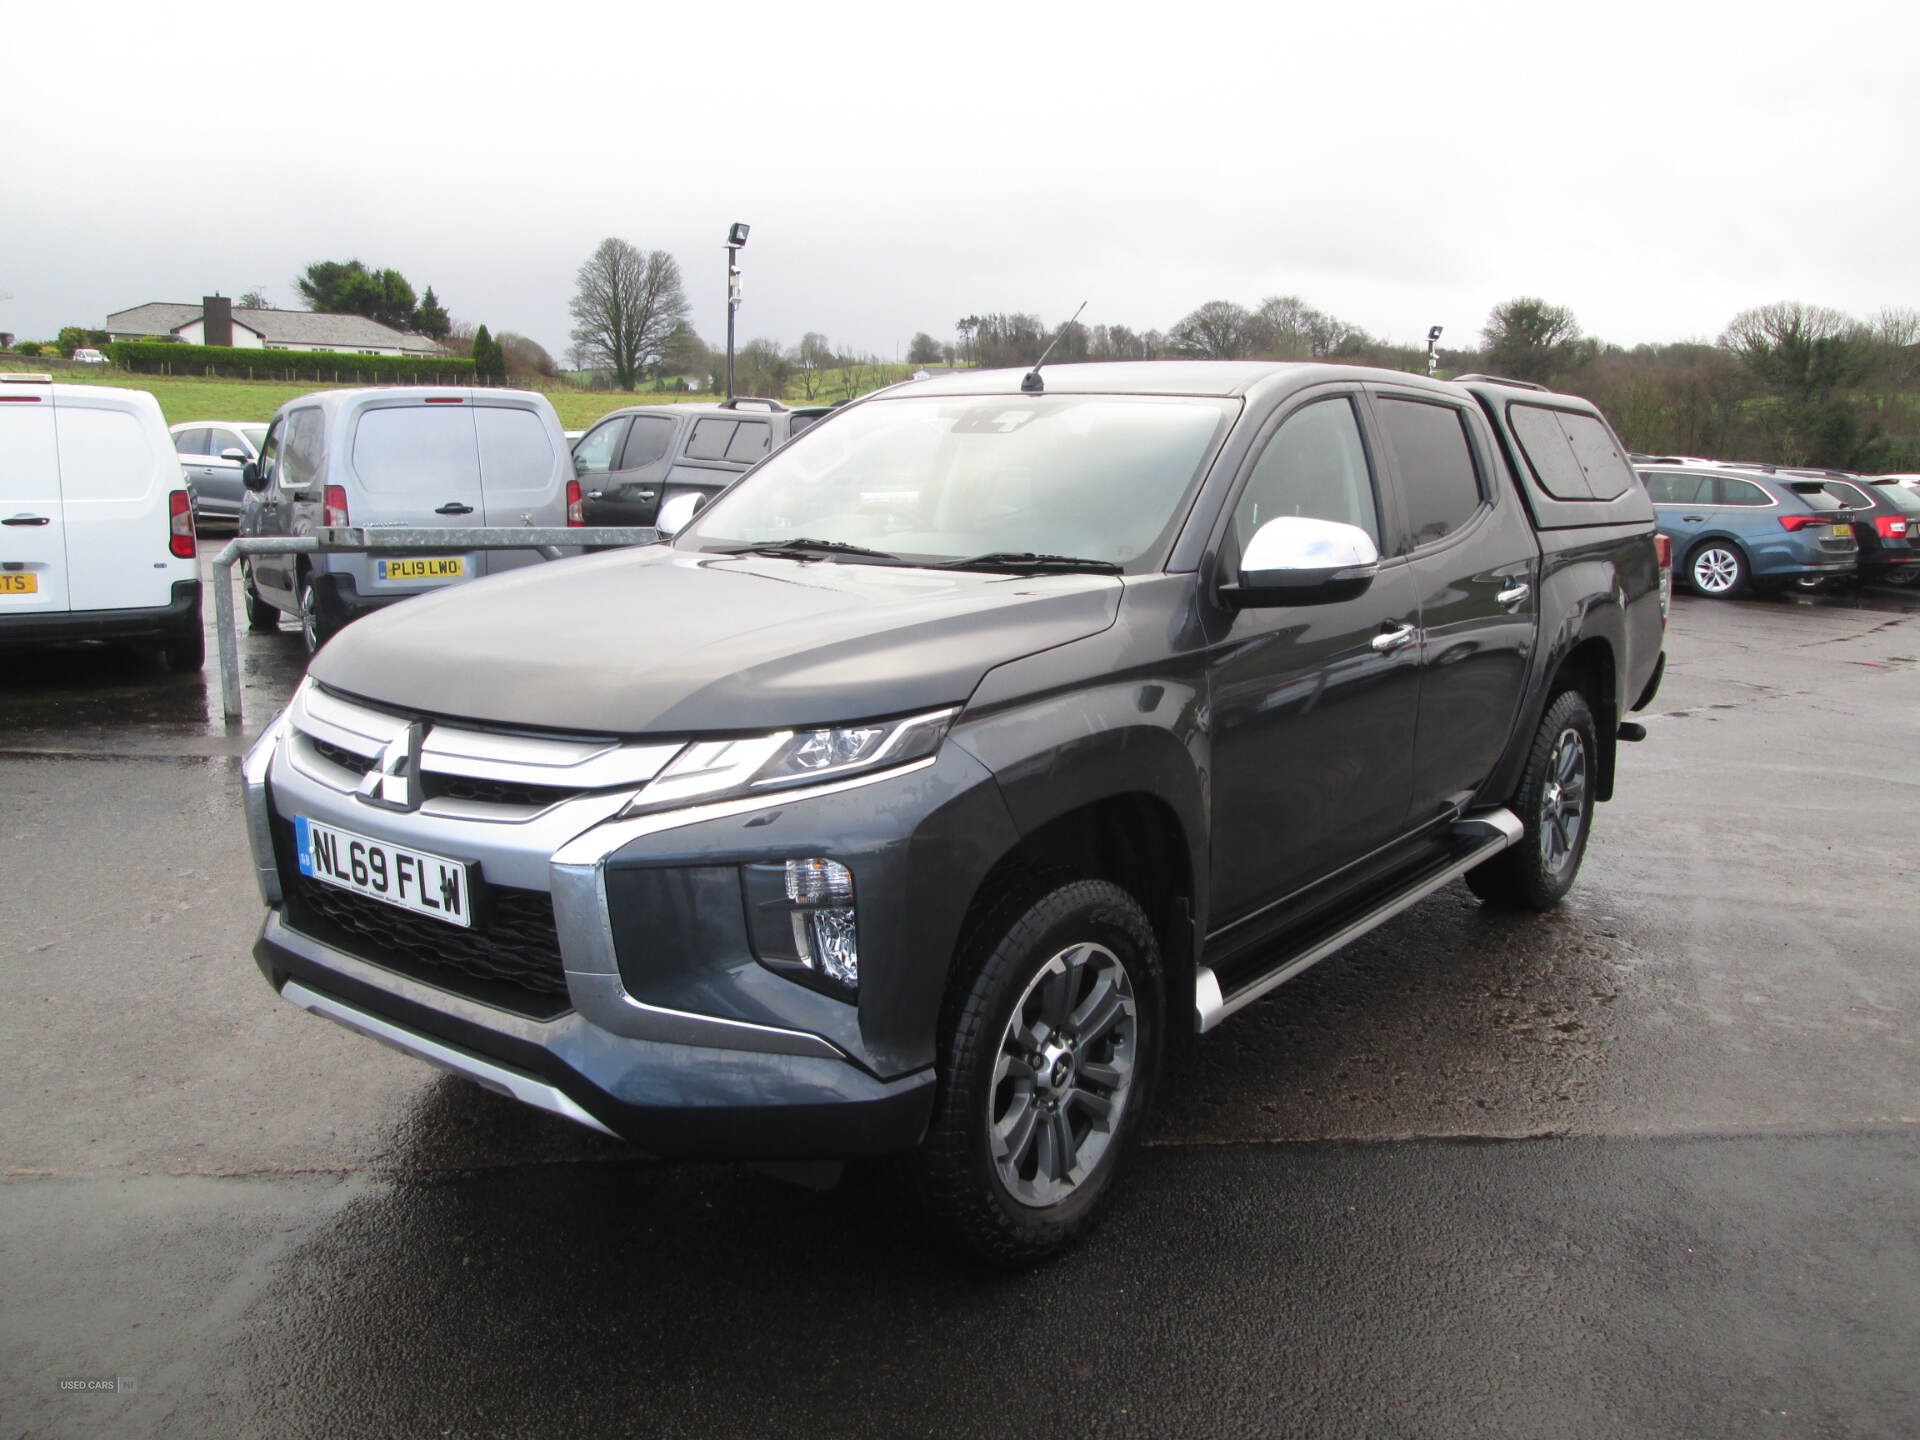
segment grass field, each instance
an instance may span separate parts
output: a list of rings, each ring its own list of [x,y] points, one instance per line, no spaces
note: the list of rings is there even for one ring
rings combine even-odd
[[[129,374],[118,370],[68,371],[55,373],[57,383],[99,384],[145,390],[155,395],[169,425],[195,420],[268,421],[283,402],[322,389],[345,388],[307,382],[254,381]],[[711,398],[699,395],[557,390],[546,392],[565,430],[584,429],[610,410],[638,403],[667,403]],[[31,369],[30,361],[6,368]]]
[[[316,383],[134,374],[107,366],[53,370],[55,382],[105,385],[147,390],[155,396],[169,425],[197,420],[268,421],[283,402],[320,390],[349,387]],[[554,388],[543,391],[554,406],[564,430],[583,430],[609,411],[629,405],[708,402],[714,397],[699,393],[615,392]],[[842,371],[820,371],[816,376],[817,402],[810,402],[788,390],[787,404],[825,403],[845,395]],[[907,378],[913,367],[904,365],[862,367],[857,384],[870,387]],[[0,356],[0,369],[30,371],[40,369],[30,357]]]

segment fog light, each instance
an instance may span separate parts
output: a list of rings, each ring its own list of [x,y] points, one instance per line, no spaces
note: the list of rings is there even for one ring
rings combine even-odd
[[[846,1000],[854,999],[859,985],[858,941],[853,878],[848,866],[822,856],[742,866],[742,877],[754,954],[762,963],[798,982]]]

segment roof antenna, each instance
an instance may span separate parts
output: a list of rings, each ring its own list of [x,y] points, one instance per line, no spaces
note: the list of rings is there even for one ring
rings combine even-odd
[[[1020,387],[1024,393],[1043,393],[1044,385],[1039,372],[1066,329],[1076,322],[1088,302],[1084,300],[1081,305],[1070,319],[1060,329],[1034,366],[1023,378]]]

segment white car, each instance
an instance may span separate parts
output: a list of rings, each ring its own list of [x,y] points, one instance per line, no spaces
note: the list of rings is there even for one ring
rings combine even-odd
[[[0,373],[0,587],[0,646],[35,645],[83,638],[148,641],[163,651],[172,669],[199,669],[204,659],[199,563],[186,480],[157,402],[149,392],[93,385],[55,385],[48,374]]]
[[[75,362],[85,364],[105,364],[109,363],[108,357],[96,348],[77,348],[70,358]]]

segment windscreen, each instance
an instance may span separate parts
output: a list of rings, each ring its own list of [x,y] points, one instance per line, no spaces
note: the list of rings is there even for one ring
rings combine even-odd
[[[707,510],[681,536],[682,547],[709,549],[802,537],[865,547],[894,556],[937,561],[1001,552],[1065,555],[1140,568],[1170,539],[1203,462],[1238,406],[1238,401],[1130,396],[993,396],[883,400],[855,407],[792,441]]]
[[[1920,495],[1896,482],[1872,485],[1872,494],[1884,503],[1890,504],[1907,514],[1920,514]]]
[[[1842,502],[1829,493],[1821,482],[1793,482],[1790,487],[1796,496],[1808,505],[1810,509],[1817,511],[1830,511],[1845,508]]]
[[[257,453],[263,446],[268,427],[264,424],[244,424],[238,427],[243,435]]]

